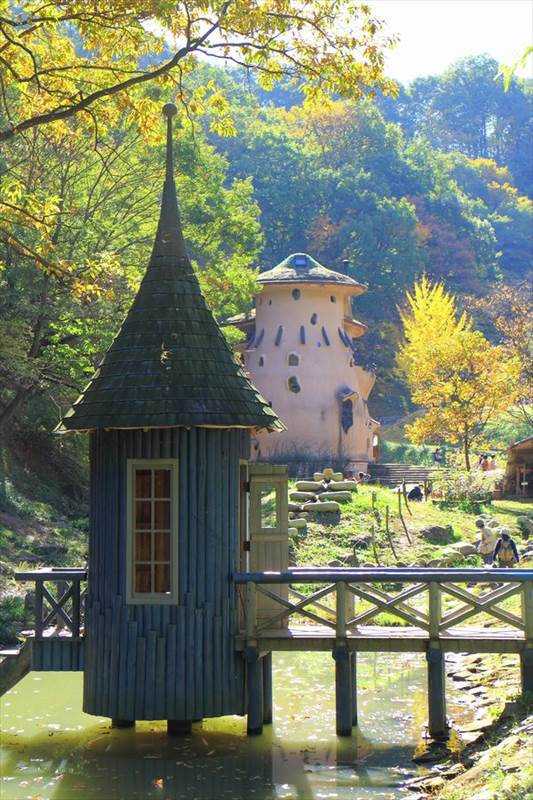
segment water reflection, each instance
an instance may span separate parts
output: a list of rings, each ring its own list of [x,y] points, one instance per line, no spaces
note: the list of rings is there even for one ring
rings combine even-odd
[[[410,797],[398,784],[416,772],[410,760],[425,719],[424,664],[422,658],[373,654],[359,656],[359,728],[349,740],[335,737],[333,664],[329,653],[296,654],[274,655],[274,725],[266,727],[263,736],[247,739],[244,719],[232,717],[209,721],[195,727],[194,735],[183,739],[167,738],[164,723],[138,723],[136,730],[111,731],[109,721],[81,713],[81,674],[31,674],[2,699],[2,800],[146,800],[255,800],[319,800],[323,798],[388,800]]]

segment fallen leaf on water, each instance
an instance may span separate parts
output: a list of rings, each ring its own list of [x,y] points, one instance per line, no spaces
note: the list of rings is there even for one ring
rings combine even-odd
[[[164,784],[164,781],[162,777],[161,778],[157,778],[153,780],[152,785],[158,789],[162,789]]]

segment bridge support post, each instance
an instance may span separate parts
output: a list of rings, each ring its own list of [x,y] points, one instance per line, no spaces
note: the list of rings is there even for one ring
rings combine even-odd
[[[520,653],[521,681],[521,685],[522,695],[524,696],[528,693],[533,693],[533,647],[527,647]]]
[[[247,692],[247,735],[260,735],[262,732],[264,715],[263,712],[263,666],[257,647],[249,647],[246,648],[245,655],[247,666],[246,674]]]
[[[429,648],[427,652],[428,674],[428,723],[429,735],[433,738],[443,738],[447,733],[446,707],[445,690],[445,663],[444,654],[439,647],[430,642]]]
[[[525,646],[520,655],[521,677],[521,687],[523,696],[529,692],[533,692],[533,581],[524,581],[522,589],[522,613],[525,630]]]
[[[268,724],[272,723],[272,653],[270,652],[264,655],[262,659],[263,700],[263,723]]]
[[[167,731],[168,735],[175,736],[183,736],[188,735],[192,733],[192,720],[176,720],[172,719],[167,721]]]
[[[120,729],[135,728],[135,720],[128,720],[112,718],[111,723],[111,727],[115,729]]]
[[[349,650],[346,646],[337,644],[333,650],[333,657],[335,661],[336,716],[336,731],[338,736],[351,736],[352,732],[353,709],[352,682],[352,673],[353,665]]]
[[[358,721],[357,689],[357,652],[352,652],[350,656],[351,660],[351,685],[352,707],[352,725],[357,727]]]

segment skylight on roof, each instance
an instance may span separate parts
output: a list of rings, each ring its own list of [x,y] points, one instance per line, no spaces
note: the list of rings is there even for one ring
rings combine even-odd
[[[297,266],[304,266],[304,268],[307,264],[307,260],[305,256],[295,256],[294,259],[294,265]]]

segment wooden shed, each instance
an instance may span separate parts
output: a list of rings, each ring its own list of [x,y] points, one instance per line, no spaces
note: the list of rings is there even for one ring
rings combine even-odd
[[[90,527],[85,632],[84,711],[112,718],[116,726],[132,726],[135,720],[166,719],[173,732],[187,731],[194,719],[244,713],[245,666],[234,642],[238,627],[237,595],[232,580],[233,572],[250,567],[246,546],[251,432],[285,428],[237,363],[203,296],[186,250],[180,222],[172,165],[172,118],[177,111],[171,103],[163,108],[167,119],[166,173],[159,222],[150,262],[129,313],[91,381],[63,419],[58,432],[86,431],[90,437]],[[267,486],[282,498],[287,475],[278,469]],[[273,568],[287,568],[282,558]]]
[[[508,450],[506,467],[504,481],[504,489],[505,493],[521,497],[533,497],[533,435],[513,444]]]

